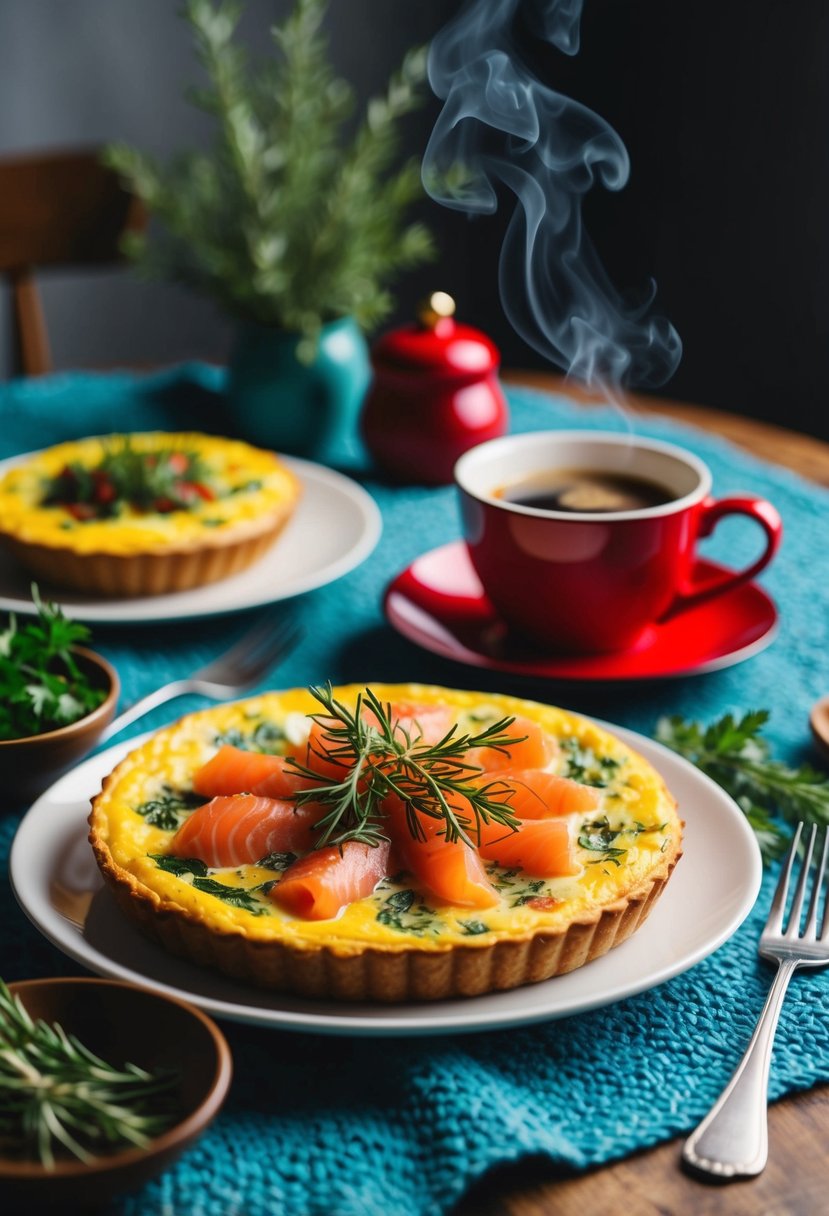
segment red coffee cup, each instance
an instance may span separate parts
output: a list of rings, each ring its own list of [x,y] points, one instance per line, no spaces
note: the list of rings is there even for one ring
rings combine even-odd
[[[776,509],[764,499],[749,495],[711,498],[711,474],[705,463],[690,451],[665,442],[616,433],[561,431],[508,436],[480,444],[459,458],[453,475],[459,492],[464,535],[471,560],[487,594],[506,621],[549,650],[570,653],[599,653],[631,648],[648,628],[755,577],[772,559],[782,538],[782,522]],[[552,509],[510,501],[503,494],[561,479],[561,470],[613,479],[641,479],[663,491],[659,504],[615,510]],[[726,574],[701,587],[691,582],[698,540],[711,534],[720,518],[736,514],[745,515],[759,523],[765,534],[765,551],[746,570]]]

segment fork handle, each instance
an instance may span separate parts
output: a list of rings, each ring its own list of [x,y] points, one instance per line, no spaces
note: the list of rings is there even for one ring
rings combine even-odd
[[[724,1179],[757,1175],[765,1168],[768,1152],[767,1115],[767,1090],[773,1039],[784,997],[797,964],[793,959],[781,962],[750,1042],[740,1063],[728,1084],[709,1113],[687,1140],[683,1148],[683,1159],[695,1169]]]
[[[192,679],[181,679],[167,684],[141,698],[115,718],[102,733],[99,739],[99,743],[109,739],[136,720],[160,705],[194,690],[194,683]]]

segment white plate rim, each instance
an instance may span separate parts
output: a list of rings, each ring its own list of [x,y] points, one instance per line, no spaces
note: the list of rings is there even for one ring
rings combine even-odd
[[[321,464],[280,454],[280,461],[316,492],[345,500],[358,512],[361,530],[350,547],[315,570],[275,591],[263,580],[261,594],[248,595],[236,602],[231,594],[223,596],[223,589],[233,589],[234,579],[244,579],[248,573],[268,563],[269,554],[237,576],[185,592],[134,599],[102,600],[76,598],[75,593],[68,593],[66,598],[55,588],[53,597],[60,600],[74,619],[89,624],[133,625],[204,619],[261,607],[300,595],[331,583],[360,565],[376,547],[382,532],[382,515],[376,502],[364,488],[348,476]],[[36,610],[31,600],[3,594],[0,585],[0,610],[33,616]],[[29,452],[0,461],[0,477],[9,469],[40,454]],[[301,499],[295,516],[301,527],[303,506]],[[217,606],[211,602],[217,597],[222,601]]]
[[[716,851],[727,858],[729,879],[742,875],[739,889],[729,888],[736,902],[709,932],[701,935],[694,948],[651,970],[641,968],[624,983],[602,987],[602,969],[609,973],[623,951],[629,952],[625,962],[648,955],[648,936],[657,941],[659,923],[668,924],[670,915],[651,917],[628,941],[581,970],[536,985],[463,1001],[396,1006],[355,1007],[290,998],[239,986],[246,996],[261,996],[260,1004],[241,1004],[163,982],[95,949],[53,906],[47,891],[27,889],[28,860],[32,846],[42,849],[41,821],[48,819],[49,810],[69,789],[80,808],[84,833],[88,802],[73,790],[77,783],[91,795],[97,790],[102,775],[149,734],[136,737],[94,756],[60,779],[36,801],[23,818],[12,845],[9,867],[12,889],[24,913],[55,947],[98,974],[129,981],[190,1001],[209,1014],[233,1021],[285,1030],[332,1035],[411,1036],[488,1031],[538,1023],[585,1012],[631,997],[674,978],[712,953],[735,932],[753,907],[763,876],[758,843],[740,808],[719,786],[680,756],[645,736],[599,719],[592,719],[647,757],[655,766],[683,776],[695,794],[696,810],[687,809],[692,816],[704,805],[709,817],[722,816],[717,825],[721,841],[724,824],[731,836],[729,848]],[[703,857],[688,860],[689,826],[686,813],[685,855],[660,900],[660,911],[676,903],[675,914],[694,915],[677,897],[687,880],[680,877],[707,860]],[[264,1003],[282,999],[297,1008],[275,1009]],[[555,997],[575,987],[577,996],[562,1000]],[[159,947],[160,962],[170,960]],[[211,973],[203,972],[208,987]],[[699,847],[690,834],[691,848]]]

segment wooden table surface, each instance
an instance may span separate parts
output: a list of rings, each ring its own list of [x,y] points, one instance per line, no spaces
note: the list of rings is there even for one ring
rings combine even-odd
[[[776,1103],[769,1112],[769,1164],[759,1178],[726,1184],[698,1180],[683,1171],[680,1162],[681,1138],[609,1165],[578,1174],[535,1158],[489,1172],[455,1209],[454,1216],[720,1216],[816,1216],[829,1210],[829,1086],[820,1086]],[[705,407],[669,401],[631,397],[630,406],[634,413],[657,412],[716,432],[764,458],[785,466],[829,487],[829,444],[774,426]],[[516,373],[505,376],[506,381],[567,394],[590,408],[589,398],[558,378],[542,374]]]

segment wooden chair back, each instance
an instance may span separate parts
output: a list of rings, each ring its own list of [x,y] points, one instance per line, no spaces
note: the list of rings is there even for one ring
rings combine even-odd
[[[51,356],[44,316],[34,277],[36,269],[115,263],[121,258],[119,243],[126,230],[140,230],[147,223],[144,205],[124,188],[117,174],[100,163],[98,150],[83,150],[0,159],[0,272],[9,278],[12,294],[12,313],[15,332],[13,354],[14,369],[30,376],[51,371]]]

